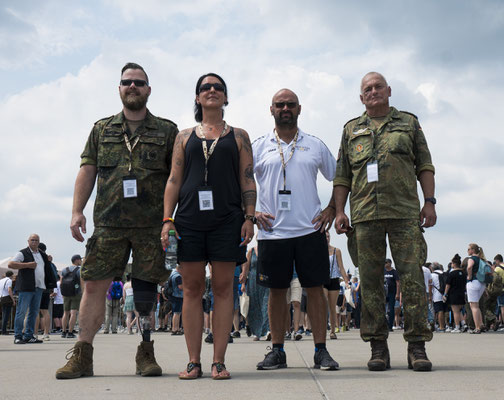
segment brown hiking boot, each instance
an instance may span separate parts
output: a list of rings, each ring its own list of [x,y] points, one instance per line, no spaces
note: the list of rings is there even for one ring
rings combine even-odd
[[[383,371],[390,368],[390,358],[388,346],[386,340],[375,340],[371,339],[371,348],[372,354],[370,359],[367,364],[369,371]]]
[[[148,342],[143,342],[143,340],[137,348],[136,361],[136,374],[143,376],[158,376],[162,375],[162,371],[161,367],[157,363],[154,354],[154,349],[153,347],[154,341]]]
[[[66,357],[68,361],[66,365],[56,371],[56,379],[72,379],[84,376],[93,376],[93,347],[90,343],[79,341],[75,343],[73,348],[69,350]]]
[[[426,354],[425,347],[425,342],[421,341],[422,342],[408,342],[408,368],[417,371],[431,371],[432,365]]]

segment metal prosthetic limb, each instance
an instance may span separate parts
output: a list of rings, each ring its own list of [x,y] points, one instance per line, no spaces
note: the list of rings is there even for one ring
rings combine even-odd
[[[142,340],[145,342],[150,342],[151,326],[151,321],[150,314],[153,310],[156,303],[156,292],[146,291],[136,291],[134,290],[133,294],[136,311],[139,313],[140,319],[140,323],[142,335]]]

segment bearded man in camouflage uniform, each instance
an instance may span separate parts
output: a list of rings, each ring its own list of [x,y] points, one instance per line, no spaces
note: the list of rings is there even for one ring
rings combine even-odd
[[[72,236],[80,242],[84,241],[82,234],[86,234],[86,219],[83,212],[97,179],[97,192],[94,209],[94,234],[87,240],[85,261],[82,267],[81,276],[85,282],[84,291],[80,307],[80,332],[71,357],[66,365],[56,372],[56,379],[68,379],[93,375],[93,340],[103,321],[105,306],[105,296],[113,277],[122,276],[131,252],[133,253],[132,278],[135,306],[143,320],[142,341],[137,350],[136,359],[136,373],[145,376],[162,375],[162,370],[155,360],[153,343],[150,339],[150,313],[154,307],[157,291],[157,284],[167,279],[160,237],[162,225],[164,188],[170,171],[173,142],[178,131],[174,122],[151,115],[146,106],[151,90],[146,72],[139,64],[129,63],[122,68],[119,92],[123,105],[123,112],[95,123],[81,157],[81,165],[75,184],[71,225]]]
[[[349,236],[349,248],[353,261],[360,271],[362,300],[361,339],[371,342],[372,356],[368,363],[369,370],[380,371],[391,367],[387,340],[389,332],[385,315],[385,297],[383,281],[383,265],[386,255],[386,235],[390,243],[391,251],[401,282],[405,319],[404,338],[408,343],[408,367],[418,371],[431,371],[432,365],[425,352],[425,342],[432,340],[432,334],[426,324],[427,309],[424,278],[421,267],[426,259],[426,244],[423,237],[423,229],[435,225],[436,221],[434,190],[434,168],[425,138],[416,116],[389,106],[390,88],[382,75],[372,71],[362,78],[360,99],[367,109],[360,117],[350,120],[344,127],[338,158],[333,194],[336,211],[335,227],[338,234],[345,233]],[[417,191],[417,178],[420,182],[425,201],[421,211]],[[344,209],[349,192],[352,228]]]

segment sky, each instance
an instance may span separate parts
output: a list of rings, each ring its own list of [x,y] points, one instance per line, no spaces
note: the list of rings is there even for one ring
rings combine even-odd
[[[109,0],[71,1],[5,0],[0,3],[0,74],[4,77],[0,89],[0,120],[3,125],[0,148],[0,262],[26,246],[29,234],[38,233],[58,265],[70,264],[71,255],[85,252],[85,245],[72,239],[69,228],[74,183],[79,167],[80,155],[94,122],[122,110],[117,88],[123,64],[132,61],[143,65],[149,76],[152,92],[148,105],[152,113],[175,121],[180,129],[195,125],[192,112],[195,82],[203,73],[216,72],[226,80],[230,97],[225,117],[228,124],[246,129],[252,140],[271,130],[274,124],[269,111],[272,95],[282,87],[296,91],[303,109],[298,121],[301,129],[322,139],[336,156],[344,123],[364,112],[358,95],[361,76],[370,71],[382,72],[392,89],[391,106],[417,114],[427,139],[436,169],[437,225],[424,234],[429,247],[428,259],[446,265],[456,252],[465,257],[468,243],[478,243],[489,258],[504,252],[503,233],[504,164],[502,154],[504,138],[500,131],[504,86],[504,3],[499,0],[352,1],[324,0],[273,2],[266,0],[196,0],[192,1],[152,0]],[[345,268],[353,269],[346,247],[346,238],[332,231],[332,244],[342,249]],[[333,185],[318,174],[319,193],[323,206],[328,203]],[[92,196],[85,211],[88,221],[88,238],[92,233]]]

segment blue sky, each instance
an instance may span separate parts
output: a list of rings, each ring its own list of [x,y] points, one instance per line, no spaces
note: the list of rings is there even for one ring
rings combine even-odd
[[[0,150],[0,261],[24,246],[29,233],[38,232],[57,262],[66,265],[73,253],[84,253],[84,246],[70,238],[69,227],[73,187],[79,164],[79,156],[94,121],[119,112],[121,107],[117,91],[120,69],[128,61],[138,62],[147,69],[153,90],[148,106],[154,114],[174,120],[182,129],[193,124],[192,109],[194,85],[200,75],[213,70],[225,78],[230,91],[226,122],[245,128],[253,139],[271,129],[273,123],[268,109],[273,93],[286,86],[297,92],[304,110],[298,122],[302,129],[321,138],[336,155],[344,123],[364,111],[358,97],[360,78],[371,69],[384,73],[392,89],[391,105],[417,114],[426,135],[436,168],[438,226],[426,231],[430,259],[446,264],[457,251],[464,257],[467,244],[476,241],[490,258],[504,249],[501,238],[504,215],[502,208],[504,167],[501,154],[504,138],[500,133],[504,68],[504,4],[500,1],[371,1],[292,1],[288,2],[216,0],[184,1],[128,0],[88,1],[17,1],[3,1],[0,7],[0,70],[4,79],[0,91],[0,119],[4,128]],[[319,176],[319,191],[323,204],[329,200],[331,184]],[[345,265],[350,266],[345,240],[333,233],[333,244],[343,249]],[[92,202],[86,209],[87,221],[92,221]]]

